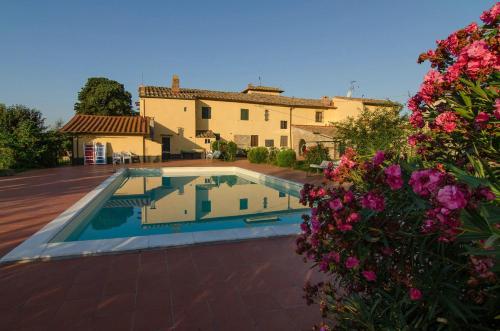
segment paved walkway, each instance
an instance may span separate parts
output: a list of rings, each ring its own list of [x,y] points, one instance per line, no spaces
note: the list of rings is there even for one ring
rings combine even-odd
[[[307,307],[302,297],[302,286],[305,280],[316,277],[294,252],[294,237],[285,237],[147,251],[124,254],[0,266],[0,330],[247,330],[309,330],[311,325],[320,319],[317,306]],[[113,172],[113,166],[81,166],[28,171],[13,177],[0,178],[0,256],[6,253],[65,210]],[[218,166],[233,165],[301,182],[322,180],[320,176],[308,177],[302,172],[239,161],[230,164],[218,161],[191,160],[133,166]]]

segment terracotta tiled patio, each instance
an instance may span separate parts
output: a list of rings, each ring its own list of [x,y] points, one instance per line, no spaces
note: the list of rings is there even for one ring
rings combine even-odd
[[[0,330],[309,330],[312,324],[320,320],[318,307],[305,305],[301,288],[305,280],[318,277],[294,252],[294,237],[282,237],[229,243],[224,243],[81,258],[0,266]],[[113,166],[80,166],[28,171],[13,177],[0,178],[0,256],[5,254],[74,203],[113,172]],[[234,165],[301,182],[322,180],[320,176],[308,177],[302,172],[239,161],[229,164],[216,161],[194,160],[145,165],[150,166],[217,166]]]

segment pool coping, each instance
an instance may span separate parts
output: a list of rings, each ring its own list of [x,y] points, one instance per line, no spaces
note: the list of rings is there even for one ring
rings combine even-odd
[[[32,261],[117,253],[129,251],[135,251],[147,249],[162,248],[225,241],[237,241],[250,239],[294,235],[300,233],[300,224],[273,225],[250,228],[239,228],[181,233],[129,237],[68,242],[50,242],[68,223],[72,221],[83,211],[100,196],[112,189],[130,169],[122,168],[113,174],[50,222],[0,259],[0,264],[11,262],[27,262]],[[177,167],[147,168],[143,170],[156,171],[160,169],[162,174],[179,175],[187,173],[205,174],[232,173],[268,184],[279,183],[284,185],[287,189],[300,190],[303,184],[239,167]],[[141,170],[141,168],[135,168],[131,171]]]

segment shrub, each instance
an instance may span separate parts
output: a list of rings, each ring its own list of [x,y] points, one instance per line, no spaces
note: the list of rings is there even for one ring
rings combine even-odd
[[[499,2],[481,16],[486,25],[479,27],[474,23],[438,42],[438,48],[421,55],[420,61],[429,60],[433,67],[425,77],[420,90],[407,104],[412,112],[409,121],[420,131],[409,137],[409,143],[418,153],[416,157],[402,158],[394,153],[378,151],[373,157],[363,157],[349,148],[342,158],[339,166],[325,170],[326,182],[317,186],[306,184],[301,192],[301,201],[311,207],[311,215],[303,215],[302,232],[297,241],[297,252],[312,260],[317,268],[327,275],[327,282],[305,285],[307,302],[318,301],[325,321],[335,321],[335,330],[498,330],[500,250],[499,238],[500,190],[498,158],[500,106],[498,60],[500,56],[497,42],[500,7]],[[329,331],[332,326],[325,322],[321,329]]]
[[[271,147],[270,149],[269,147],[269,153],[267,162],[271,164],[276,165],[277,160],[277,156],[280,151],[279,149],[275,147]]]
[[[292,149],[284,149],[279,151],[276,158],[276,164],[281,167],[293,167],[295,163],[296,159],[296,154],[294,150]]]
[[[358,154],[363,155],[373,154],[375,151],[380,150],[392,151],[396,153],[407,152],[408,148],[406,142],[407,137],[412,131],[411,125],[409,125],[407,116],[401,114],[402,105],[389,103],[387,106],[383,106],[374,110],[365,109],[355,118],[351,117],[341,122],[335,124],[337,131],[337,138],[342,141],[346,146],[355,148]]]
[[[265,147],[256,147],[251,149],[250,149],[248,153],[248,158],[249,162],[254,163],[266,163],[268,159],[269,153],[268,149]]]
[[[307,148],[304,154],[306,165],[308,166],[311,164],[319,164],[323,161],[328,160],[330,160],[328,149],[325,147],[320,143],[317,144],[317,145]]]
[[[212,142],[212,150],[216,151],[216,150],[220,151],[222,156],[221,158],[225,161],[234,161],[236,158],[236,154],[238,150],[237,144],[231,141],[226,141],[218,140],[220,141],[216,141]]]

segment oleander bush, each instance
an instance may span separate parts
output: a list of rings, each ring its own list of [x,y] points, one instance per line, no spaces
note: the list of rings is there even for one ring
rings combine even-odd
[[[306,184],[301,192],[301,202],[311,207],[311,215],[303,215],[302,232],[297,241],[297,252],[315,263],[314,267],[327,275],[325,282],[305,285],[307,303],[318,302],[324,319],[318,327],[323,330],[498,330],[500,326],[500,287],[498,282],[500,267],[500,209],[499,156],[500,82],[499,25],[500,2],[481,15],[483,25],[472,24],[437,42],[437,48],[420,55],[419,62],[429,60],[432,68],[425,77],[420,90],[407,104],[412,112],[409,121],[418,131],[407,140],[416,153],[403,154],[379,151],[372,157],[366,157],[349,148],[342,157],[339,167],[325,170],[325,182],[317,186]]]
[[[267,148],[265,147],[255,147],[250,149],[247,155],[249,162],[254,163],[266,163],[268,160],[269,152]]]
[[[294,150],[292,149],[282,149],[277,153],[276,160],[276,164],[280,167],[292,167],[295,165],[296,159],[296,154]]]

